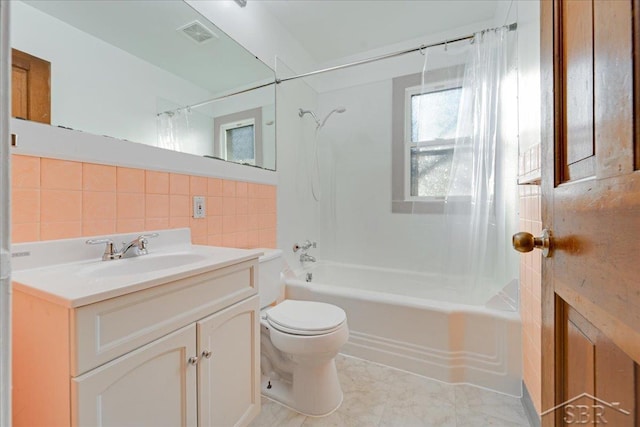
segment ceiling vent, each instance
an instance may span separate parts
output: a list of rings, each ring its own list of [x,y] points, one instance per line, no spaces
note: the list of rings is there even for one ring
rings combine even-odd
[[[190,39],[198,44],[204,43],[212,39],[216,39],[219,37],[206,27],[203,24],[196,20],[181,27],[177,29]]]

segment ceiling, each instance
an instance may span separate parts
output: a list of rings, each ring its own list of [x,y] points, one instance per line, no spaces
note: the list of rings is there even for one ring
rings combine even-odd
[[[503,0],[317,0],[248,0],[247,7],[251,7],[251,1],[259,1],[292,35],[319,64],[399,42],[464,26],[479,22],[493,19],[499,3]]]

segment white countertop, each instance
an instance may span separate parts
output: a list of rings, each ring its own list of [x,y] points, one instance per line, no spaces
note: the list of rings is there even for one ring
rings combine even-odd
[[[259,257],[264,251],[255,249],[241,249],[194,245],[190,244],[190,234],[188,229],[158,231],[161,235],[156,239],[149,239],[149,254],[138,257],[119,260],[101,261],[104,246],[90,247],[84,243],[87,238],[17,244],[12,247],[14,269],[12,276],[14,289],[31,294],[69,308],[74,308],[142,290]],[[195,261],[184,265],[154,268],[142,273],[103,276],[91,273],[109,268],[117,269],[128,263],[135,263],[138,258],[144,258],[143,262],[153,262],[154,258],[160,261],[168,257],[193,256]],[[109,236],[116,242],[132,240],[141,233]]]

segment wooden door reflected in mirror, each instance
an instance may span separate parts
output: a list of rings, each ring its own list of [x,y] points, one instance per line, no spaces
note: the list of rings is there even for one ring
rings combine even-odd
[[[12,49],[12,116],[17,118],[49,124],[51,121],[50,82],[50,62],[46,61],[42,59],[16,49]]]

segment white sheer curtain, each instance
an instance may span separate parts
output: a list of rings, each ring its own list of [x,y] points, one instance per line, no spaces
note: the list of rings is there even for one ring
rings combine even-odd
[[[450,238],[445,254],[444,266],[450,276],[454,276],[454,281],[479,296],[488,295],[500,289],[515,277],[514,257],[508,252],[510,227],[515,226],[516,199],[517,127],[513,112],[517,107],[515,71],[509,72],[509,54],[506,27],[477,33],[472,42],[469,62],[465,69],[451,169],[448,194],[445,200],[445,225]]]
[[[158,147],[183,152],[189,145],[189,141],[191,137],[191,130],[190,126],[191,112],[190,108],[180,108],[173,111],[161,113],[157,117],[158,127]]]

